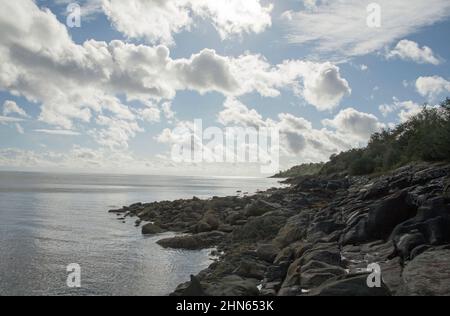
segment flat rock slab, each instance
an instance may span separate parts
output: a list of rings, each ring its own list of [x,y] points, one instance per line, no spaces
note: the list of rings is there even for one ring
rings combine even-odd
[[[440,250],[436,251],[429,251],[420,255],[407,265],[403,273],[404,287],[406,295],[429,296],[450,296],[450,250]]]
[[[311,296],[390,296],[391,294],[389,290],[384,283],[381,288],[368,288],[367,281],[368,275],[364,274],[359,275],[350,275],[330,281],[324,284],[310,293]]]

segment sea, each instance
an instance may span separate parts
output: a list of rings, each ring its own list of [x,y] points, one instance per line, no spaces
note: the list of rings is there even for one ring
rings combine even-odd
[[[134,226],[135,219],[119,220],[107,211],[140,202],[149,202],[197,197],[206,198],[244,194],[279,186],[278,180],[261,178],[196,177],[139,175],[37,173],[27,172],[0,172],[0,296],[145,296],[168,295],[181,283],[188,281],[190,276],[208,267],[212,263],[211,249],[199,251],[185,251],[164,249],[155,243],[160,239],[174,235],[170,233],[149,237],[142,236],[140,229]],[[79,280],[79,284],[74,284],[73,280]]]

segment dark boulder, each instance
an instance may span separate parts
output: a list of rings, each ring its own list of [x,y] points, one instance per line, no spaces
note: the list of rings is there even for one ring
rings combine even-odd
[[[390,296],[391,294],[384,282],[380,288],[372,288],[368,287],[367,282],[368,274],[357,274],[355,275],[347,275],[342,277],[338,277],[334,279],[327,282],[321,286],[310,293],[310,295],[317,296]]]
[[[280,229],[279,232],[274,241],[281,249],[297,241],[301,240],[306,237],[306,233],[307,227],[309,223],[309,218],[302,214],[290,217],[285,226]]]
[[[257,287],[260,281],[255,279],[248,279],[242,278],[236,275],[230,275],[214,281],[212,281],[206,285],[205,293],[209,296],[221,297],[252,296],[259,296],[259,291]]]
[[[157,225],[150,223],[145,225],[142,228],[142,234],[145,235],[153,235],[162,233],[165,231]]]
[[[205,295],[204,291],[200,282],[196,277],[191,275],[191,280],[188,285],[183,291],[181,296],[186,297],[200,297],[205,296]]]
[[[267,268],[266,266],[256,262],[247,260],[242,260],[239,266],[239,267],[232,273],[245,278],[251,278],[261,280],[263,279]]]
[[[367,229],[370,236],[375,239],[387,239],[395,227],[399,224],[413,217],[417,214],[417,209],[413,206],[409,205],[406,200],[407,196],[407,191],[401,191],[383,200],[375,205],[369,212],[367,223]]]
[[[330,250],[315,249],[313,250],[307,251],[301,258],[300,263],[303,265],[311,261],[317,261],[321,262],[326,263],[333,266],[340,266],[341,264],[341,255],[339,250],[330,249]]]
[[[338,223],[334,220],[330,220],[322,220],[312,224],[311,228],[308,230],[308,234],[312,234],[320,232],[326,234],[330,234],[338,230],[341,230],[345,228],[345,224]]]
[[[437,251],[428,251],[418,256],[406,266],[403,273],[404,285],[404,291],[402,294],[408,295],[429,296],[450,296],[450,250],[441,250]]]
[[[377,199],[381,197],[386,196],[389,192],[389,188],[387,179],[383,181],[378,181],[374,183],[369,187],[367,189],[363,194],[362,197],[363,200],[368,200]]]
[[[444,181],[444,187],[443,194],[444,198],[448,201],[450,201],[450,177],[447,177]]]
[[[383,281],[389,289],[392,294],[395,295],[399,292],[403,285],[402,272],[403,272],[402,261],[399,257],[396,257],[391,260],[380,262],[380,264],[382,275],[382,279]]]
[[[266,271],[265,277],[269,283],[270,282],[278,281],[280,282],[284,280],[286,276],[291,263],[287,261],[280,263],[276,265],[269,266]]]
[[[193,235],[179,236],[172,238],[168,238],[160,240],[156,243],[165,248],[193,250],[203,249],[215,246],[222,242],[226,234],[221,232],[215,231],[216,232],[204,233]]]
[[[247,217],[254,217],[261,216],[269,212],[277,209],[280,208],[280,204],[270,203],[263,200],[257,200],[250,203],[250,204],[245,207],[244,212]]]
[[[298,286],[300,285],[301,271],[301,259],[297,259],[290,265],[287,271],[286,276],[283,282],[282,287],[283,288],[290,288],[294,286]]]
[[[434,245],[441,245],[450,242],[450,209],[448,205],[444,203],[442,197],[437,199],[432,199],[419,209],[416,217],[402,223],[396,227],[392,234],[391,238],[394,240],[399,240],[404,235],[408,234],[413,231],[418,231],[424,236],[427,244]]]
[[[246,241],[259,241],[270,240],[274,238],[277,234],[279,232],[280,228],[284,226],[286,221],[286,217],[279,215],[270,215],[270,213],[263,216],[252,218],[244,225],[235,229],[232,235],[234,240],[239,242]]]
[[[280,249],[272,244],[262,244],[257,247],[256,251],[256,255],[261,259],[269,263],[273,263],[274,260],[277,256],[280,251]]]
[[[341,239],[341,244],[344,245],[358,244],[364,242],[368,241],[370,238],[368,232],[367,223],[367,219],[365,218],[361,218],[355,225],[351,226],[346,230]]]
[[[300,282],[303,289],[309,289],[317,287],[321,285],[327,281],[335,277],[344,275],[347,273],[343,268],[330,265],[322,262],[316,261],[310,261],[309,263],[301,267],[301,280]]]
[[[410,258],[411,251],[418,247],[427,243],[426,239],[425,238],[421,232],[417,231],[413,231],[412,233],[406,234],[395,240],[397,250],[402,258],[405,260],[409,260]]]

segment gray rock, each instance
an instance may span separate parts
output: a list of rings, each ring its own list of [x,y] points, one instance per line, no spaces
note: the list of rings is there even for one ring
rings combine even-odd
[[[311,225],[311,226],[308,230],[308,235],[313,234],[319,233],[323,233],[327,235],[331,234],[336,231],[341,230],[345,228],[345,224],[336,223],[336,221],[334,220],[321,220]]]
[[[233,233],[233,240],[241,242],[246,241],[259,241],[270,240],[274,238],[277,234],[281,227],[283,227],[287,219],[283,216],[266,214],[266,215],[254,218],[249,219],[249,221],[244,225],[235,229]]]
[[[347,275],[343,277],[339,277],[329,281],[324,284],[320,287],[312,291],[309,295],[316,296],[390,296],[391,294],[389,290],[384,283],[381,288],[368,288],[367,283],[368,274],[357,274],[355,275]]]
[[[346,231],[342,237],[341,244],[344,245],[353,245],[364,242],[368,241],[370,238],[368,233],[367,224],[367,219],[363,218],[361,220],[354,225],[349,227]]]
[[[282,262],[276,265],[269,266],[266,271],[265,277],[268,282],[274,282],[276,281],[281,283],[286,277],[289,268],[291,263],[286,261],[287,262]]]
[[[280,249],[272,244],[262,244],[257,247],[256,252],[257,256],[261,259],[267,262],[272,263],[277,256],[280,250]]]
[[[378,181],[374,183],[369,187],[366,189],[368,190],[363,193],[362,199],[365,200],[377,199],[386,195],[389,193],[389,188],[387,179],[382,181]]]
[[[301,259],[298,259],[292,263],[289,267],[287,272],[286,277],[283,283],[282,288],[289,288],[294,286],[298,286],[300,285],[301,271]]]
[[[160,240],[156,243],[165,248],[179,249],[194,250],[203,249],[215,246],[219,244],[223,241],[225,234],[221,232],[215,231],[216,232],[204,233],[193,235],[179,236],[172,238],[168,238]]]
[[[418,256],[406,266],[403,273],[404,287],[404,294],[416,296],[450,296],[450,250],[442,250],[438,251],[428,251]]]
[[[261,280],[263,279],[266,271],[266,266],[263,265],[253,261],[242,260],[240,266],[232,273],[245,278],[251,278]]]
[[[294,249],[290,246],[288,246],[280,251],[276,257],[273,262],[275,264],[279,264],[283,262],[291,262],[295,259],[293,259],[294,253]]]
[[[343,268],[330,265],[322,262],[316,261],[311,261],[307,264],[301,267],[301,285],[303,289],[309,289],[317,287],[321,285],[325,282],[335,277],[344,275],[347,273]]]
[[[283,248],[295,242],[303,239],[306,235],[306,230],[309,223],[308,218],[301,214],[290,218],[284,227],[282,227],[275,239],[275,243],[281,247],[279,248]]]
[[[322,250],[318,249],[320,250],[315,250],[307,251],[300,259],[301,264],[305,264],[312,261],[317,261],[321,262],[326,263],[333,266],[340,266],[341,264],[341,255],[339,251],[337,250]]]
[[[151,235],[163,233],[165,231],[157,225],[150,223],[145,225],[142,228],[142,234],[145,235]]]
[[[200,282],[196,277],[191,275],[191,280],[189,284],[186,288],[182,293],[182,296],[185,297],[200,297],[205,296],[205,295],[204,291]]]
[[[423,234],[418,231],[413,231],[412,233],[406,234],[402,236],[396,240],[396,245],[397,249],[401,256],[404,260],[409,260],[411,251],[417,247],[423,245],[427,242]]]
[[[236,275],[231,275],[217,280],[206,285],[205,293],[209,296],[223,297],[224,296],[259,296],[259,291],[257,287],[260,281],[253,279],[245,279],[240,277]]]
[[[407,192],[405,191],[401,191],[383,200],[375,205],[370,211],[368,216],[367,227],[369,234],[375,239],[386,239],[397,225],[413,217],[417,214],[417,210],[406,202]]]
[[[257,200],[250,203],[250,204],[245,207],[244,212],[247,217],[261,216],[280,207],[280,205],[278,204],[274,204],[267,202],[263,200]]]
[[[397,257],[393,259],[385,262],[380,263],[381,270],[382,276],[383,281],[389,289],[392,294],[395,295],[399,292],[403,285],[402,273],[403,269],[401,259]]]
[[[450,177],[447,177],[444,181],[444,186],[443,195],[444,197],[447,201],[450,200]]]

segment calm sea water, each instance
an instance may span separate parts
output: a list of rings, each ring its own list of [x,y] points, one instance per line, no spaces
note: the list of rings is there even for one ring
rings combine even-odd
[[[196,274],[211,264],[210,251],[176,251],[163,249],[156,244],[157,240],[170,234],[154,237],[143,237],[138,229],[134,227],[134,220],[129,219],[125,224],[117,220],[115,215],[109,214],[107,210],[139,202],[148,202],[184,198],[235,195],[237,190],[254,192],[278,185],[275,179],[241,179],[152,176],[98,175],[79,175],[0,172],[0,295],[166,295],[175,289],[177,285],[188,280],[190,274]],[[69,289],[66,284],[67,277],[66,266],[72,263],[78,263],[82,269],[82,287],[78,289]]]

